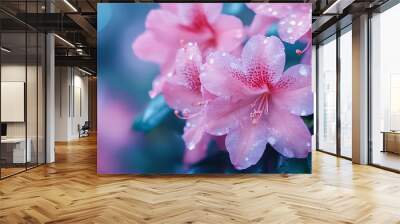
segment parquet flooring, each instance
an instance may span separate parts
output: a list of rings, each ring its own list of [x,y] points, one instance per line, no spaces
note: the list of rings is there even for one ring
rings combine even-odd
[[[313,175],[291,175],[286,177],[279,175],[194,176],[138,176],[132,175],[102,176],[96,175],[96,137],[90,137],[82,140],[65,144],[56,144],[56,163],[40,167],[4,180],[0,181],[0,223],[155,223],[308,223],[369,223],[373,224],[400,223],[400,175],[368,166],[352,165],[351,162],[318,152],[313,153]]]

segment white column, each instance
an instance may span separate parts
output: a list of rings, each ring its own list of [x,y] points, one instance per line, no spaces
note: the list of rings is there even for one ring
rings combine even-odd
[[[352,68],[353,75],[352,86],[352,93],[353,97],[352,102],[352,159],[354,163],[363,164],[368,164],[368,15],[363,15],[354,19],[352,25],[352,53],[353,51],[352,60],[353,65]]]
[[[46,122],[46,163],[51,163],[55,161],[55,147],[54,143],[55,127],[55,49],[54,34],[47,34],[46,39],[46,50],[47,48],[46,57],[47,62],[46,73]]]

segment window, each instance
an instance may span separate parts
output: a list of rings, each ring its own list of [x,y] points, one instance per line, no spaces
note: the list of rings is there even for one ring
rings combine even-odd
[[[343,30],[340,39],[340,104],[340,154],[345,157],[352,158],[352,38],[351,25],[349,27]]]
[[[318,149],[332,153],[336,153],[336,91],[336,42],[336,36],[333,36],[324,43],[320,44],[318,50],[318,106],[317,110],[318,114]]]
[[[372,141],[371,158],[373,164],[397,170],[400,170],[400,105],[399,101],[400,91],[400,64],[398,58],[400,50],[400,46],[398,42],[400,38],[400,34],[396,28],[400,19],[400,5],[397,5],[379,14],[375,14],[371,19],[371,26],[372,32],[371,65],[372,69],[371,74],[371,95],[370,102],[371,138]]]

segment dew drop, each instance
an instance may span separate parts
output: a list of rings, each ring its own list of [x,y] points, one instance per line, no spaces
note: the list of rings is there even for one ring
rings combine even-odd
[[[189,150],[193,150],[195,147],[195,146],[194,142],[190,142],[187,147]]]
[[[308,75],[307,72],[307,68],[306,70],[305,66],[301,66],[299,69],[299,74],[303,76],[307,76]]]
[[[274,145],[276,143],[276,139],[274,137],[270,137],[266,140],[272,145]]]

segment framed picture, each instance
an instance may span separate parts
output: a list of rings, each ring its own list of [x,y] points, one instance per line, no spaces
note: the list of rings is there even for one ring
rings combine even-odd
[[[311,87],[311,4],[303,3],[132,3],[122,4],[100,3],[98,9],[98,174],[204,174],[211,173],[222,174],[245,173],[311,173],[311,138],[313,130],[313,95]]]

